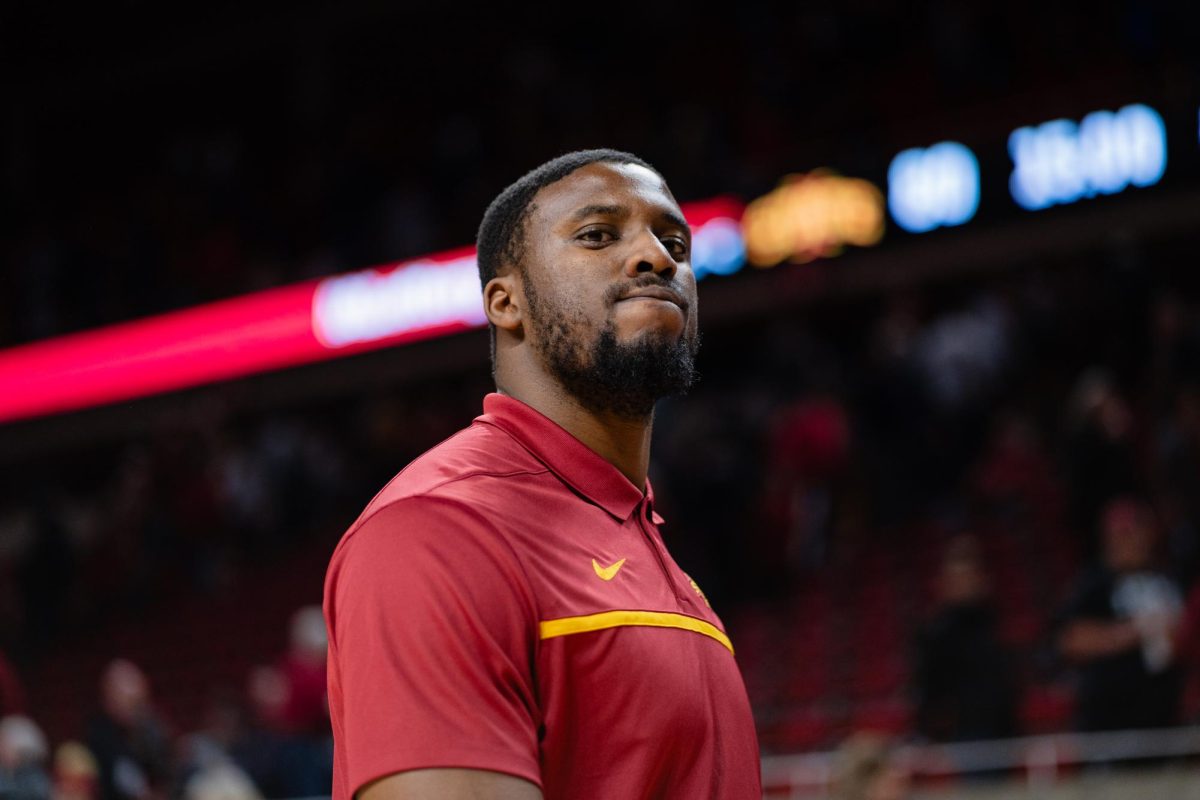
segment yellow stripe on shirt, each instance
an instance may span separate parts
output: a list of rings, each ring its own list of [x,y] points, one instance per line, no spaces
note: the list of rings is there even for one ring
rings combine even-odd
[[[687,630],[707,636],[719,642],[733,653],[733,647],[727,635],[709,622],[682,614],[639,610],[614,610],[594,614],[553,619],[540,622],[540,639],[546,639],[573,634],[627,626],[661,627]]]

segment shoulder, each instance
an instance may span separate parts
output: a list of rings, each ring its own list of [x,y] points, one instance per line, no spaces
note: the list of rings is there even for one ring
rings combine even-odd
[[[400,593],[443,593],[453,584],[470,584],[477,592],[516,597],[522,605],[534,605],[527,573],[501,521],[507,508],[524,504],[525,488],[549,471],[507,432],[478,420],[412,461],[371,500],[342,536],[331,558],[324,583],[329,617],[337,600],[380,592],[392,597]]]
[[[348,620],[370,618],[379,613],[389,617],[396,609],[407,609],[406,624],[421,629],[454,609],[476,609],[481,616],[520,632],[537,616],[537,601],[522,560],[483,509],[457,498],[431,493],[400,498],[381,506],[358,521],[342,538],[332,555],[325,578],[324,609],[331,641],[338,639]],[[447,620],[435,627],[447,630],[454,626]]]
[[[515,554],[484,508],[451,492],[431,492],[399,497],[377,505],[361,516],[341,538],[331,560],[328,578],[334,580],[349,570],[361,578],[365,575],[402,569],[411,576],[416,572],[427,576],[433,568],[461,573],[473,570],[495,569],[500,565],[518,563]]]
[[[469,498],[472,490],[482,490],[498,481],[546,473],[549,469],[508,433],[492,424],[476,420],[472,425],[458,432],[424,453],[399,472],[368,504],[351,530],[380,509],[406,499],[423,496]]]
[[[412,544],[428,535],[439,542],[449,538],[498,536],[497,517],[502,505],[520,503],[524,488],[549,472],[548,468],[508,433],[493,425],[477,420],[472,425],[458,432],[424,453],[403,469],[376,494],[342,536],[337,552],[354,543],[357,548],[367,546],[363,540],[383,538],[398,546],[404,542]]]

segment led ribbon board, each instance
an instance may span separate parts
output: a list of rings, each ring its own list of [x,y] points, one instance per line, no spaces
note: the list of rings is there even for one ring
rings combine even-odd
[[[0,351],[0,422],[75,410],[305,364],[478,328],[485,324],[473,248],[465,248],[406,262],[288,286],[78,334],[69,335]],[[698,276],[736,272],[745,260],[740,230],[741,204],[727,198],[682,206],[693,232],[693,266]]]
[[[786,176],[777,188],[747,205],[743,221],[747,258],[757,267],[771,267],[786,260],[796,263],[805,263],[820,258],[827,258],[841,253],[845,245],[870,246],[879,242],[884,232],[883,196],[871,182],[858,178],[848,178],[824,169],[805,174]]]
[[[980,198],[980,175],[978,161],[970,149],[956,142],[942,142],[927,148],[915,148],[903,151],[894,158],[888,169],[888,205],[894,219],[901,228],[911,233],[923,233],[942,226],[958,226],[974,218]]]
[[[0,351],[0,422],[84,408],[314,362],[478,328],[485,325],[472,247],[406,262],[288,286],[176,312]],[[698,278],[736,273],[748,260],[760,267],[836,256],[847,245],[872,246],[883,238],[886,209],[902,229],[916,234],[973,220],[979,205],[981,177],[976,155],[962,144],[948,141],[899,153],[890,163],[886,204],[875,184],[824,170],[786,177],[777,188],[745,208],[730,198],[685,205],[683,210],[693,229],[692,265]],[[1035,210],[1158,183],[1167,167],[1167,135],[1162,117],[1148,105],[1132,104],[1115,111],[1095,111],[1078,122],[1060,118],[1013,131],[1007,141],[1013,167],[1008,183],[1013,199],[1024,209]]]
[[[1147,187],[1158,182],[1166,170],[1167,158],[1166,130],[1162,117],[1149,106],[1134,103],[1115,112],[1099,111],[1088,114],[1078,123],[1065,119],[1052,120],[1036,126],[1017,128],[1009,137],[1008,148],[1014,167],[1010,180],[1011,197],[1024,209],[1033,210],[1072,203],[1084,198],[1118,193],[1130,186]]]

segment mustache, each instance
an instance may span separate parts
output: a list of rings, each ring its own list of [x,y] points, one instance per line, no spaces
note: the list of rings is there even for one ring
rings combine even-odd
[[[681,285],[676,282],[663,279],[653,274],[648,274],[626,283],[610,286],[606,293],[606,300],[609,305],[615,304],[619,299],[632,292],[642,289],[653,287],[665,289],[677,294],[690,307],[691,301]]]

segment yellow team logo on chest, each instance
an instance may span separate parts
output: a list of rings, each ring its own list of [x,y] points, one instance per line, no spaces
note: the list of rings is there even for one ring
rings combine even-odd
[[[593,568],[597,576],[605,581],[611,581],[627,560],[623,558],[607,567],[602,567],[594,557],[592,563]]]

